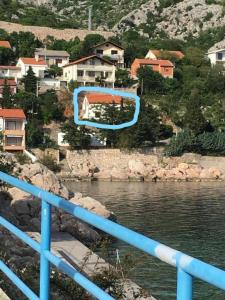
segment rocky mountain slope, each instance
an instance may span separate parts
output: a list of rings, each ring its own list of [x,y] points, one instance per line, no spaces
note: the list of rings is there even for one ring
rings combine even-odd
[[[166,36],[174,38],[184,39],[189,36],[197,36],[201,31],[225,25],[225,3],[221,0],[148,0],[87,0],[83,1],[79,0],[19,0],[15,2],[11,0],[6,4],[0,0],[3,4],[0,8],[0,20],[20,23],[26,25],[33,25],[54,27],[87,28],[88,18],[88,8],[92,5],[93,14],[92,12],[93,29],[103,30],[104,29],[109,30],[113,29],[116,33],[121,33],[130,29],[136,29],[140,32],[150,37],[154,36],[164,37]]]

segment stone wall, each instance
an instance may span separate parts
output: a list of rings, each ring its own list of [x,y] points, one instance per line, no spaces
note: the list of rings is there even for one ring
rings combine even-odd
[[[129,160],[133,159],[142,161],[144,163],[150,164],[158,167],[158,156],[154,154],[152,149],[147,149],[141,152],[135,151],[130,152],[126,151],[122,151],[118,149],[99,149],[97,150],[92,150],[70,151],[68,150],[66,154],[66,158],[70,168],[73,169],[73,165],[74,166],[88,162],[88,161],[96,166],[100,169],[111,169],[114,167],[123,168],[127,168]]]
[[[34,148],[36,149],[32,149],[33,154],[40,160],[43,159],[44,156],[51,156],[58,164],[59,162],[59,150],[50,148],[48,148],[44,150],[38,149],[40,148]]]
[[[93,31],[77,29],[55,29],[47,27],[33,26],[26,26],[15,23],[11,23],[2,21],[0,21],[0,29],[2,29],[8,32],[9,33],[22,31],[23,32],[31,32],[39,39],[43,41],[47,36],[52,36],[56,39],[63,39],[67,41],[68,41],[77,37],[79,37],[80,40],[84,40],[85,36],[89,34],[100,34],[106,38],[107,39],[111,36],[116,35],[112,32],[104,31]]]
[[[72,178],[96,180],[120,180],[131,181],[136,180],[153,181],[164,180],[162,181],[173,180],[181,180],[185,181],[196,180],[209,180],[214,179],[225,180],[225,157],[215,157],[196,155],[198,154],[187,153],[180,157],[164,157],[160,148],[156,148],[154,149],[146,149],[143,151],[121,151],[118,149],[101,149],[95,150],[67,151],[66,158],[70,171],[67,176]]]

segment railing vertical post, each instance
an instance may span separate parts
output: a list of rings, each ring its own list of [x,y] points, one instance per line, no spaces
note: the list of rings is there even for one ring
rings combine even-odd
[[[48,300],[50,299],[49,295],[50,289],[50,264],[48,260],[44,255],[44,251],[49,250],[50,250],[51,238],[51,205],[44,200],[42,198],[41,219],[41,244],[40,265],[40,300]]]
[[[180,268],[178,268],[177,273],[177,300],[192,300],[193,294],[193,280],[192,276],[187,273]]]

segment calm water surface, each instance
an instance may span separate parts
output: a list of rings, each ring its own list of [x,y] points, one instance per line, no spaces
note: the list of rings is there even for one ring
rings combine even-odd
[[[74,183],[67,184],[70,189],[75,192],[78,191],[95,198],[103,203],[117,215],[118,222],[145,235],[183,252],[225,269],[225,183],[216,182],[212,183],[154,183],[94,182],[95,183],[87,182]],[[174,268],[154,258],[148,257],[143,262],[143,253],[119,241],[113,245],[120,250],[121,256],[125,253],[133,253],[140,263],[134,271],[133,278],[139,284],[150,291],[152,295],[159,299],[175,299],[176,287],[176,273]],[[194,299],[203,300],[204,299],[220,300],[225,299],[225,293],[219,290],[199,281],[195,280],[194,291]]]

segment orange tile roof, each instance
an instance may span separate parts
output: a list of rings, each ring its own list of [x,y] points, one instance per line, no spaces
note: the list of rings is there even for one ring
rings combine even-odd
[[[11,86],[16,86],[17,85],[14,79],[0,79],[0,86],[4,86],[5,84]]]
[[[90,56],[84,57],[75,61],[71,62],[68,64],[64,66],[63,67],[63,68],[68,66],[78,64],[82,62],[86,61],[92,58],[96,58],[105,62],[111,65],[113,65],[113,63],[107,60],[96,55],[92,55]]]
[[[40,60],[38,61],[34,58],[24,57],[19,58],[21,59],[24,64],[29,65],[47,65],[45,61],[44,60]]]
[[[135,59],[135,61],[139,63],[141,65],[159,65],[165,67],[174,67],[174,66],[172,62],[168,60],[161,60],[145,59]]]
[[[9,42],[7,41],[0,41],[0,47],[8,48],[11,49],[11,46]]]
[[[112,95],[108,94],[101,94],[89,93],[91,94],[86,94],[85,96],[90,104],[121,104],[122,98],[119,96]]]
[[[150,51],[157,57],[155,58],[159,58],[163,56],[163,54],[167,54],[167,53],[172,56],[177,57],[175,58],[181,59],[185,56],[184,55],[181,51],[175,51],[159,50],[151,50],[150,48],[149,52]]]
[[[26,117],[23,110],[21,109],[0,109],[0,117],[7,118],[26,119]]]
[[[0,70],[7,70],[5,69],[14,70],[19,70],[22,68],[15,66],[7,66],[3,65],[5,66],[1,65],[0,68]]]

